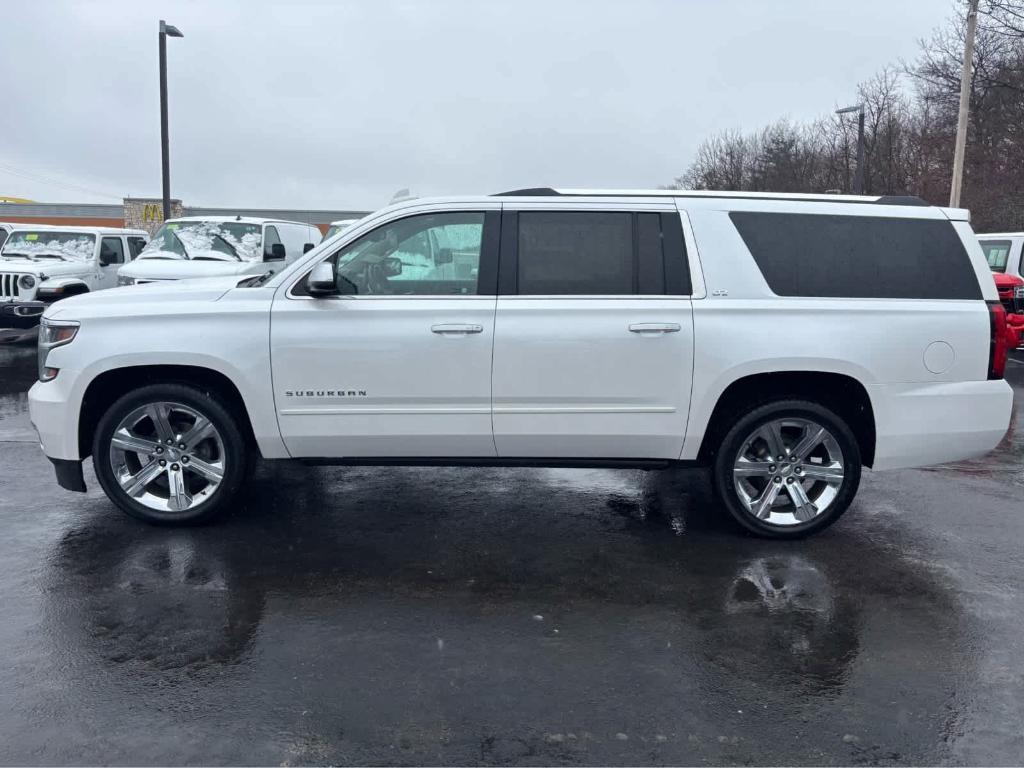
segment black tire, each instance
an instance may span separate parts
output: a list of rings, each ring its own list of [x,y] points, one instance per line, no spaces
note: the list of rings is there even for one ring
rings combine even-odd
[[[760,405],[738,416],[726,432],[716,450],[712,470],[712,481],[715,492],[735,522],[747,531],[761,537],[779,539],[796,539],[820,532],[832,524],[846,511],[856,494],[861,474],[861,452],[855,436],[845,421],[831,410],[817,403],[800,400],[782,400]],[[747,509],[734,486],[733,464],[744,443],[756,430],[772,421],[787,418],[802,419],[815,422],[826,428],[836,440],[843,455],[844,470],[842,484],[828,508],[806,522],[789,525],[778,525],[760,519]]]
[[[144,386],[121,397],[103,413],[95,432],[92,448],[93,464],[98,481],[109,499],[127,514],[151,524],[173,526],[207,522],[224,511],[234,502],[243,486],[251,460],[248,444],[235,416],[216,393],[189,384],[170,383]],[[224,448],[224,473],[220,484],[206,500],[182,512],[157,510],[140,503],[126,493],[116,479],[110,459],[110,445],[114,431],[123,419],[139,407],[162,401],[177,402],[194,410],[209,419],[219,434]]]

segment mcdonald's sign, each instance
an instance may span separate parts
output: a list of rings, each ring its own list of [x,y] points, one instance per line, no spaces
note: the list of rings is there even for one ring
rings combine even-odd
[[[143,207],[143,222],[162,222],[163,218],[162,205],[157,203],[146,203]]]

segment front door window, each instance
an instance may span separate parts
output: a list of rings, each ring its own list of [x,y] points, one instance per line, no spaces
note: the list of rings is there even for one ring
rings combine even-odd
[[[485,214],[480,212],[417,215],[392,222],[377,229],[344,248],[334,256],[336,275],[343,292],[359,295],[476,295]]]
[[[100,266],[119,266],[124,263],[124,248],[121,238],[117,237],[104,237],[101,242],[100,261]]]

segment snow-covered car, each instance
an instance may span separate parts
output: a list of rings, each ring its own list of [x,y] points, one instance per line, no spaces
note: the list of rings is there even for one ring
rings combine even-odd
[[[330,222],[328,229],[324,235],[323,239],[326,240],[343,231],[360,220],[358,219],[344,219]]]
[[[94,227],[64,227],[15,225],[0,249],[0,340],[17,339],[33,331],[47,305],[64,297],[115,287],[117,283],[117,269],[140,253],[148,241],[148,234],[141,230]]]
[[[237,216],[233,217],[185,217],[168,220],[156,233],[136,262],[125,266],[118,272],[118,285],[130,285],[180,279],[242,275],[258,275],[279,270],[316,246],[322,239],[319,229],[312,225],[298,222]]]

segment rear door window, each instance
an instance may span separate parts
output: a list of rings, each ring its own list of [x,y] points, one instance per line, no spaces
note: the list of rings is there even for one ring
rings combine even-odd
[[[970,258],[949,220],[735,211],[729,215],[772,291],[780,296],[846,298],[982,299],[981,291]]]
[[[540,296],[575,295],[606,296],[639,295],[690,295],[691,287],[679,214],[663,212],[549,211],[522,211],[507,214],[503,229],[501,292]]]
[[[519,217],[518,260],[518,292],[522,295],[629,295],[634,294],[632,215],[626,212],[575,212],[520,212]]]

